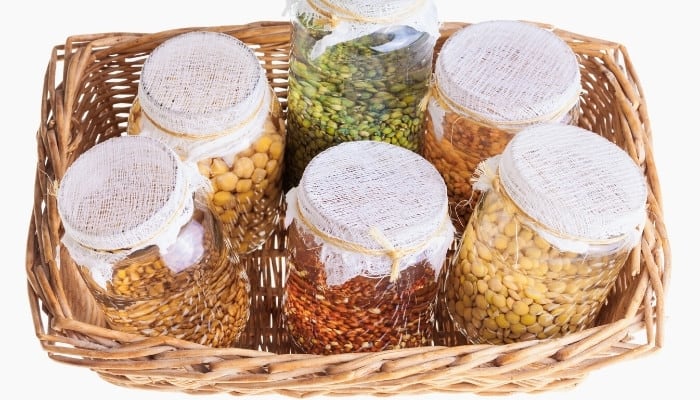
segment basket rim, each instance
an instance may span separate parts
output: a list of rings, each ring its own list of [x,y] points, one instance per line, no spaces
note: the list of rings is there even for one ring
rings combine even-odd
[[[637,145],[626,149],[637,159],[644,157],[645,175],[650,186],[649,208],[655,219],[648,222],[643,236],[645,243],[635,254],[646,265],[636,273],[643,277],[630,301],[632,305],[618,320],[560,338],[516,343],[509,345],[460,345],[391,350],[378,353],[352,353],[334,356],[286,354],[240,348],[214,349],[167,337],[149,338],[114,331],[74,319],[68,305],[59,260],[66,255],[55,254],[50,244],[57,244],[60,226],[48,197],[54,182],[60,179],[67,163],[59,149],[74,149],[64,138],[70,136],[71,111],[81,75],[95,57],[129,48],[140,48],[190,30],[205,29],[231,33],[251,41],[263,34],[270,34],[269,45],[284,44],[291,25],[288,21],[266,20],[237,25],[181,28],[152,33],[113,32],[69,36],[64,44],[56,45],[47,68],[42,105],[42,122],[37,139],[40,149],[35,188],[35,202],[29,226],[26,265],[29,298],[36,336],[49,357],[59,362],[92,368],[104,379],[118,385],[134,386],[123,377],[145,375],[172,381],[198,379],[226,392],[242,394],[272,392],[298,397],[316,393],[349,394],[373,381],[377,395],[429,391],[441,389],[497,394],[527,391],[524,387],[505,383],[495,386],[484,383],[506,373],[515,380],[539,378],[547,370],[551,379],[544,387],[553,387],[559,378],[572,385],[588,373],[611,363],[652,353],[663,347],[664,294],[670,277],[671,265],[670,248],[663,217],[658,177],[654,166],[650,127],[643,92],[624,45],[559,29],[551,25],[530,21],[561,36],[584,57],[597,57],[620,68],[610,70],[607,77],[619,84],[615,95],[629,121],[629,131],[623,134]],[[447,34],[469,23],[447,20],[441,24],[441,33]],[[136,368],[128,364],[147,356],[152,360],[149,368]],[[632,334],[644,331],[646,343],[631,343]],[[206,364],[207,375],[182,372],[183,368],[198,372]],[[257,387],[261,375],[270,386]],[[422,377],[416,382],[400,382],[408,377]],[[239,372],[249,377],[250,381],[232,376]],[[63,77],[55,76],[60,63],[63,67]],[[166,388],[165,383],[152,383],[153,388]],[[574,368],[575,374],[562,372]],[[45,174],[49,168],[56,176]]]

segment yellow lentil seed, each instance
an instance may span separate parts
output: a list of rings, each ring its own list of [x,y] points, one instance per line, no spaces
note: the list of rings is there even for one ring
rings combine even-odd
[[[543,305],[541,305],[537,303],[534,303],[530,305],[529,310],[529,314],[536,316],[540,315],[544,310],[542,306]]]
[[[495,294],[492,299],[492,303],[495,307],[502,308],[506,307],[506,297],[503,295],[499,294]]]
[[[483,294],[484,293],[488,290],[489,286],[484,280],[478,280],[476,284],[477,290],[478,292]]]
[[[492,261],[492,256],[491,252],[487,246],[480,242],[476,242],[475,244],[477,251],[478,254],[481,259],[488,262]]]
[[[486,275],[487,271],[487,269],[485,265],[481,263],[477,263],[471,266],[471,272],[474,276],[478,278],[482,278]]]
[[[495,321],[498,327],[502,329],[507,329],[510,325],[504,314],[500,314],[495,317]]]
[[[532,324],[536,323],[536,318],[534,315],[530,314],[526,314],[526,315],[521,316],[520,321],[523,325],[528,326],[532,325]]]
[[[520,316],[524,315],[528,313],[529,309],[528,305],[522,301],[516,301],[513,306],[513,312],[518,315]]]
[[[511,332],[518,336],[519,336],[525,333],[527,329],[524,325],[520,323],[516,323],[516,324],[511,325]]]
[[[490,331],[495,331],[499,328],[497,323],[496,322],[493,318],[486,318],[483,322],[483,326],[487,329],[492,330]]]
[[[506,236],[502,235],[497,235],[493,242],[494,249],[495,248],[499,250],[506,250],[508,246],[509,242],[508,238]]]
[[[508,311],[505,317],[507,321],[511,324],[519,323],[520,319],[520,315],[519,315],[512,311]]]
[[[481,308],[479,309],[484,309],[488,308],[488,303],[483,295],[479,294],[480,295],[477,295],[475,299],[475,303],[476,307]]]

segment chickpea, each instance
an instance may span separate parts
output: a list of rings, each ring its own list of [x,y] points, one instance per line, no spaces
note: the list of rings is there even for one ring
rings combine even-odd
[[[238,251],[243,253],[256,248],[274,231],[279,200],[283,194],[281,169],[285,142],[283,123],[280,117],[276,125],[271,119],[276,116],[271,114],[266,124],[266,128],[258,139],[247,148],[237,154],[231,165],[226,164],[223,158],[218,157],[198,161],[199,172],[210,179],[213,190],[211,196],[212,206],[223,223],[226,234]],[[263,214],[264,218],[256,217]]]

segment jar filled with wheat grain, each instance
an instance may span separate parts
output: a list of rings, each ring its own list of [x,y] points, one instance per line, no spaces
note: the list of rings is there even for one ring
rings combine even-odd
[[[142,136],[121,136],[99,143],[85,152],[69,167],[60,183],[58,191],[58,208],[65,231],[62,241],[105,315],[108,325],[115,330],[147,336],[168,336],[214,347],[229,347],[236,343],[248,321],[250,304],[250,286],[246,271],[223,239],[220,223],[208,206],[206,197],[207,181],[199,173],[195,164],[182,162],[172,150],[157,140]]]

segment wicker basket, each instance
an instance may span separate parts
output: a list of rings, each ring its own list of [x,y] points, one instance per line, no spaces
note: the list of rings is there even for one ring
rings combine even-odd
[[[129,387],[197,393],[257,394],[275,393],[298,397],[315,394],[402,394],[431,391],[472,392],[486,395],[547,391],[576,385],[591,371],[612,363],[653,352],[663,346],[664,296],[670,274],[670,257],[644,96],[624,46],[559,30],[541,23],[568,42],[581,59],[583,92],[579,125],[603,135],[623,147],[644,170],[650,187],[649,216],[640,246],[633,251],[593,328],[555,340],[539,340],[507,345],[467,345],[452,326],[444,310],[437,310],[434,345],[420,348],[326,356],[294,354],[279,317],[282,281],[286,275],[284,254],[285,232],[280,228],[261,250],[244,259],[253,285],[252,311],[247,330],[236,348],[214,349],[168,337],[148,338],[109,329],[60,240],[62,228],[56,208],[55,187],[72,161],[96,142],[125,133],[129,108],[136,94],[140,70],[150,51],[168,38],[197,28],[229,33],[254,47],[282,104],[286,106],[287,74],[291,26],[286,22],[261,21],[244,25],[181,29],[151,34],[99,34],[69,37],[64,45],[56,46],[47,68],[42,104],[33,213],[29,228],[26,267],[30,287],[29,298],[37,337],[50,358],[60,362],[89,368],[109,383]],[[438,49],[444,39],[467,23],[453,22],[443,24]]]

